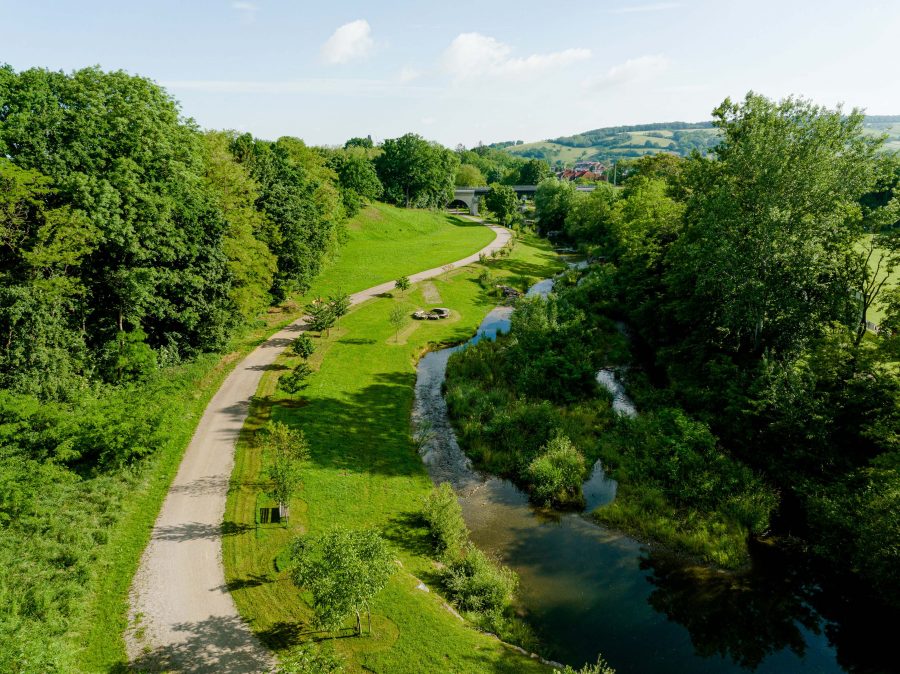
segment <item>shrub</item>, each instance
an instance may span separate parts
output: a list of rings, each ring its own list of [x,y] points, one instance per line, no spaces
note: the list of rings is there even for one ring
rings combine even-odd
[[[294,395],[304,389],[308,384],[307,379],[313,372],[312,368],[305,362],[300,362],[292,371],[281,376],[278,383],[279,387],[288,394]]]
[[[586,664],[580,669],[576,670],[567,664],[562,670],[554,669],[554,674],[615,674],[616,670],[611,666],[599,655],[596,664]]]
[[[434,547],[440,553],[452,558],[457,557],[468,540],[468,533],[456,495],[450,484],[445,482],[431,492],[424,500],[422,516],[428,526]]]
[[[395,282],[395,286],[400,292],[405,291],[409,288],[411,284],[409,278],[406,276],[400,276]]]
[[[314,353],[315,347],[312,340],[308,334],[305,333],[298,336],[291,344],[291,349],[294,354],[302,358],[307,359]]]
[[[574,502],[581,502],[581,486],[584,475],[584,458],[567,437],[563,435],[558,435],[545,445],[541,453],[531,461],[526,470],[525,477],[531,487],[532,498],[539,503],[563,505]]]
[[[492,560],[475,546],[469,545],[462,556],[450,564],[444,572],[443,581],[450,597],[456,606],[462,610],[486,613],[501,613],[510,605],[518,583],[518,578],[512,570]]]
[[[480,286],[487,289],[492,287],[494,282],[493,276],[489,269],[485,269],[482,270],[477,278],[477,280]]]
[[[294,650],[282,660],[275,674],[339,674],[345,670],[342,663],[331,648],[316,648],[309,645],[305,645]]]

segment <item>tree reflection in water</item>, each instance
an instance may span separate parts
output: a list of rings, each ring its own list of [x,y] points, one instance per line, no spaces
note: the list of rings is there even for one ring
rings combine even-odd
[[[858,674],[880,674],[900,671],[893,645],[900,616],[890,616],[844,577],[835,579],[809,563],[809,557],[757,541],[752,547],[753,567],[734,574],[685,563],[684,559],[656,552],[641,560],[642,568],[651,572],[647,580],[655,587],[647,602],[656,610],[687,629],[697,654],[704,657],[720,656],[753,671],[769,656],[788,648],[802,659],[807,647],[807,634],[824,634],[837,650],[838,663],[844,670]]]

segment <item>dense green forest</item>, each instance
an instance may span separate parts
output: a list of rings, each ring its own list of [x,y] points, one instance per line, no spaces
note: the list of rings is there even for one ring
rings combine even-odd
[[[540,184],[536,198],[539,227],[579,246],[595,263],[558,279],[555,298],[525,302],[514,314],[511,333],[495,343],[483,342],[451,358],[448,374],[448,403],[464,445],[477,461],[526,485],[536,502],[579,503],[581,482],[598,456],[620,481],[616,503],[595,512],[598,518],[722,567],[746,565],[748,536],[790,541],[860,581],[877,600],[900,608],[900,381],[898,377],[900,296],[894,268],[900,257],[900,159],[884,150],[883,139],[866,132],[862,114],[823,109],[799,98],[776,103],[752,93],[742,102],[725,101],[713,114],[720,139],[714,158],[659,155],[642,159],[622,190],[603,185],[591,194],[577,193],[570,184],[550,179]],[[630,366],[620,372],[640,412],[636,419],[618,418],[597,400],[596,371],[609,366]],[[877,333],[865,328],[874,306],[883,314]]]
[[[0,66],[0,475],[0,670],[7,672],[76,671],[87,630],[111,629],[102,639],[119,639],[118,606],[94,606],[103,591],[123,596],[171,473],[193,429],[205,397],[222,377],[221,352],[246,349],[275,324],[262,320],[268,308],[305,291],[344,236],[345,221],[373,198],[434,207],[450,196],[458,162],[454,153],[410,134],[375,148],[354,138],[343,148],[309,147],[296,137],[264,141],[247,134],[201,131],[164,90],[147,78],[89,68],[69,74],[38,69],[19,72]]]

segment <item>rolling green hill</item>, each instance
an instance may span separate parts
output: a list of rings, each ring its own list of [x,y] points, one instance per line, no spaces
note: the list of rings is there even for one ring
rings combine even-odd
[[[681,155],[687,155],[695,149],[703,153],[710,151],[718,141],[718,132],[710,122],[687,123],[683,122],[664,122],[651,124],[599,128],[578,134],[529,143],[513,142],[496,143],[491,146],[521,157],[544,159],[553,164],[571,165],[579,161],[606,161],[616,159],[634,158],[660,152],[670,152]],[[900,115],[894,116],[867,116],[865,125],[867,134],[887,134],[886,150],[900,151]]]

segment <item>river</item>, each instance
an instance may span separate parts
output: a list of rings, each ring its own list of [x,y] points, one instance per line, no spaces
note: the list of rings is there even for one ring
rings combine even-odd
[[[512,482],[476,471],[457,443],[441,391],[450,354],[482,339],[492,339],[509,329],[512,308],[499,306],[488,314],[474,337],[466,344],[426,354],[419,362],[413,418],[417,430],[428,429],[421,455],[434,483],[448,482],[456,489],[473,542],[481,549],[496,556],[520,575],[519,607],[544,643],[543,655],[576,666],[595,661],[600,652],[620,674],[719,674],[755,671],[761,674],[812,673],[828,674],[849,671],[838,664],[835,630],[810,605],[818,586],[807,581],[799,569],[765,546],[756,546],[754,570],[740,574],[725,574],[656,553],[637,541],[602,526],[578,513],[562,513],[535,508]],[[615,499],[615,481],[607,479],[598,463],[584,489],[588,511]],[[612,392],[621,414],[636,412],[612,370],[598,372],[598,382]],[[552,281],[541,281],[529,294],[547,294],[552,288]]]

